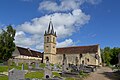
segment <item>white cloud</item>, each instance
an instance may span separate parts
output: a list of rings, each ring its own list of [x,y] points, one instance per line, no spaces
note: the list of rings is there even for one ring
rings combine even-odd
[[[21,46],[28,47],[34,46],[35,48],[39,50],[43,50],[44,38],[43,39],[44,35],[44,31],[47,30],[49,21],[50,21],[50,17],[52,16],[52,20],[54,27],[54,28],[57,33],[57,39],[59,39],[64,38],[65,40],[62,42],[57,42],[57,47],[64,47],[74,45],[73,43],[74,43],[72,39],[65,39],[66,38],[67,38],[73,34],[73,32],[75,32],[81,28],[85,24],[90,20],[90,15],[86,15],[80,8],[81,5],[86,2],[91,3],[91,4],[98,1],[99,0],[60,0],[60,4],[56,3],[55,1],[48,0],[41,2],[39,5],[39,10],[43,10],[52,11],[55,13],[51,14],[47,14],[41,17],[32,19],[30,22],[27,22],[27,21],[22,24],[18,25],[16,29],[17,31],[16,37],[15,38],[15,42],[16,44]],[[60,13],[59,11],[70,11],[66,13],[64,12]]]
[[[45,1],[44,1],[39,4],[39,6],[38,10],[42,11],[41,10],[51,11],[55,12],[56,11],[68,11],[76,9],[79,9],[82,4],[86,2],[94,5],[95,4],[97,4],[101,2],[103,0],[61,0],[59,4],[55,1],[49,0]]]
[[[74,43],[72,39],[67,39],[64,41],[59,43],[58,41],[57,43],[57,47],[65,47],[72,46]]]
[[[17,33],[15,38],[15,42],[17,45],[21,45],[26,47],[35,46],[36,49],[41,49],[39,50],[43,49],[43,44],[44,31],[47,30],[49,21],[50,21],[50,17],[52,16],[52,20],[55,30],[57,33],[58,39],[63,38],[65,38],[72,35],[72,33],[76,31],[76,29],[80,28],[81,27],[85,24],[90,20],[90,16],[85,14],[86,13],[84,13],[79,9],[75,9],[77,10],[74,10],[70,13],[56,13],[48,15],[43,16],[39,18],[35,18],[30,21],[32,22],[26,22],[20,25],[18,25],[16,29],[17,29]],[[70,44],[71,39],[67,39],[69,40],[64,40],[66,41],[62,43],[58,43],[58,45],[63,46]],[[64,45],[62,44],[65,43]]]
[[[75,9],[77,10],[73,10],[72,13],[55,13],[50,15],[46,15],[39,18],[35,18],[31,20],[33,21],[29,22],[26,22],[20,25],[19,24],[17,30],[19,31],[23,31],[30,34],[40,34],[38,35],[43,36],[44,32],[48,27],[48,24],[50,20],[49,20],[52,15],[52,20],[55,30],[56,31],[58,36],[60,37],[58,38],[61,38],[72,35],[72,34],[76,29],[76,27],[80,27],[85,24],[90,20],[90,16],[83,13],[80,9]]]
[[[27,36],[23,31],[18,31],[16,34],[15,38],[15,42],[18,46],[29,47],[34,46],[38,45],[36,44],[41,45],[42,42],[43,44],[43,39],[40,38],[42,37],[35,34],[31,36]]]
[[[20,31],[16,33],[15,39],[15,43],[20,46],[27,46],[25,47],[29,46],[28,47],[34,44],[34,43],[31,39],[30,37],[26,36],[26,34],[22,31]]]
[[[50,1],[44,1],[39,4],[39,8],[37,9],[41,10],[54,11],[66,11],[76,9],[78,9],[81,4],[82,4],[82,0],[78,2],[77,0],[61,0],[61,2],[59,5],[57,2],[49,0]]]
[[[103,0],[86,0],[86,2],[93,4],[93,5],[98,4]]]

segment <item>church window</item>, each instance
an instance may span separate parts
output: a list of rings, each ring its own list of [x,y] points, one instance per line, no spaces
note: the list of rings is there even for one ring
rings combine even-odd
[[[47,42],[49,42],[49,37],[47,37]]]
[[[89,59],[86,60],[89,62]]]
[[[66,55],[64,53],[63,55],[63,59],[66,59]]]
[[[48,47],[50,46],[45,46]]]
[[[82,64],[84,64],[84,60],[82,60]]]
[[[55,44],[55,38],[53,36],[53,41]]]
[[[80,58],[82,58],[82,54],[80,54]]]
[[[49,57],[47,55],[46,57],[46,61],[49,61]]]
[[[55,46],[52,47],[55,48]]]

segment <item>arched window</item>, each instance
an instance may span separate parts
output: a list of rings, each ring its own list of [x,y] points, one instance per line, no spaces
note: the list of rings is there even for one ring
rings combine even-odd
[[[82,64],[84,64],[84,60],[82,60]]]
[[[66,55],[64,53],[63,55],[63,60],[65,60],[66,59]]]
[[[47,42],[49,42],[49,37],[47,37]]]
[[[82,58],[82,54],[80,54],[79,57]]]
[[[47,55],[46,57],[46,61],[49,61],[49,57]]]
[[[53,41],[55,44],[55,38],[53,36]]]
[[[86,60],[89,62],[89,59]]]

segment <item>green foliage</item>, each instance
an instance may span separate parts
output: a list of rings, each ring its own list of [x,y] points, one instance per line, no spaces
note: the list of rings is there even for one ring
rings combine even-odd
[[[111,60],[110,63],[113,64],[113,65],[118,63],[118,55],[120,52],[120,48],[114,47],[115,48],[111,49],[111,53],[113,53],[109,56],[111,56]]]
[[[79,75],[84,75],[84,72],[81,70],[79,73]]]
[[[44,77],[44,73],[42,72],[31,72],[24,75],[26,76],[24,77],[29,78],[36,78],[40,79]]]
[[[7,29],[5,30],[2,29],[2,33],[0,33],[0,60],[6,61],[13,56],[12,55],[12,54],[15,49],[14,37],[15,37],[16,30],[13,29],[11,25],[7,26]]]
[[[106,47],[103,49],[101,49],[101,54],[103,63],[106,63],[108,66],[112,64],[113,65],[118,63],[118,55],[120,52],[120,48],[114,47],[115,48]]]

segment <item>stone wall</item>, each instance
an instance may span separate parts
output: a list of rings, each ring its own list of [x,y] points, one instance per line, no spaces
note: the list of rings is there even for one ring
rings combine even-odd
[[[94,65],[98,65],[98,61],[95,57],[95,53],[91,54],[87,53],[86,54],[82,54],[82,58],[80,58],[80,54],[66,54],[67,62],[67,64],[76,64],[76,56],[78,59],[78,64],[82,64],[83,63],[83,64]],[[51,56],[53,60],[52,61],[51,63],[62,64],[63,60],[63,54],[58,54],[54,55],[54,56],[55,57]],[[84,63],[82,62],[84,61]],[[48,56],[49,56],[49,55],[48,54]]]

